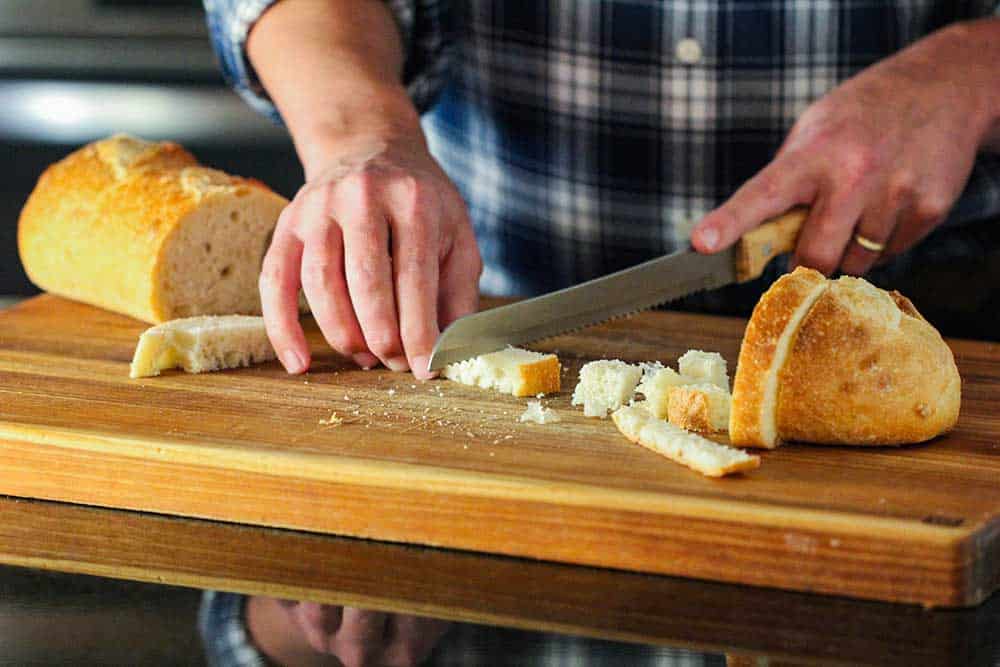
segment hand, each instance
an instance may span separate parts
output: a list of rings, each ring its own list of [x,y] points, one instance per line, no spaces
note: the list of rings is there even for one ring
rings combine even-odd
[[[450,626],[449,622],[430,618],[386,613],[307,602],[298,602],[253,596],[247,603],[247,624],[259,648],[281,664],[331,664],[329,657],[335,658],[345,667],[412,667],[424,661]]]
[[[453,320],[476,310],[481,260],[463,200],[452,183],[429,154],[421,136],[386,141],[362,136],[343,141],[323,155],[323,164],[307,163],[308,180],[278,220],[270,247],[263,262],[260,284],[263,312],[269,338],[288,373],[303,373],[310,364],[309,350],[298,319],[298,293],[301,286],[316,321],[330,347],[367,369],[380,362],[395,372],[411,369],[418,378],[428,379],[427,361],[440,330]]]
[[[910,248],[943,221],[969,177],[978,148],[989,140],[995,118],[993,110],[998,81],[995,69],[998,20],[990,19],[976,23],[975,31],[961,24],[941,31],[858,74],[809,107],[797,121],[773,161],[741,187],[727,202],[706,216],[692,232],[692,243],[700,252],[715,252],[731,245],[748,230],[798,204],[811,204],[812,210],[798,240],[794,261],[829,274],[838,268],[847,273],[864,274],[877,261],[887,259]],[[855,239],[855,233],[885,247],[881,253],[862,247]]]

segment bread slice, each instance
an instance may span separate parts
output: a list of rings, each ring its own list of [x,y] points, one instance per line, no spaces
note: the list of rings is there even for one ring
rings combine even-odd
[[[274,359],[275,353],[267,337],[262,317],[233,315],[229,316],[201,316],[175,320],[149,328],[140,337],[130,368],[130,378],[157,376],[162,370],[181,367],[187,372],[196,373],[249,365],[253,363]]]
[[[518,348],[509,347],[503,350],[483,355],[457,363],[447,365],[443,370],[443,375],[447,378],[462,384],[491,389],[521,397],[542,394],[557,393],[560,388],[560,364],[556,355],[536,352]]]
[[[621,434],[630,440],[707,476],[716,477],[757,468],[760,464],[759,456],[748,454],[744,451],[719,444],[654,417],[642,402],[618,409],[611,415]]]
[[[777,376],[794,341],[799,325],[827,287],[827,279],[817,271],[800,267],[793,272],[780,277],[761,298],[755,307],[743,337],[733,387],[733,400],[729,426],[730,440],[734,445],[773,448],[780,444],[776,423],[777,395]]]
[[[615,410],[632,400],[637,386],[642,375],[642,367],[617,360],[600,360],[590,362],[581,367],[579,374],[579,380],[572,397],[571,405],[583,405],[585,416],[592,417],[606,418],[609,411]]]
[[[199,165],[194,157],[177,144],[148,142],[121,134],[86,146],[45,170],[23,209],[19,220],[18,241],[21,260],[30,279],[43,290],[155,323],[202,314],[260,314],[258,282],[262,259],[279,215],[288,202],[256,180],[231,176]]]
[[[673,388],[669,395],[668,401],[667,418],[669,422],[683,429],[704,433],[709,433],[727,431],[731,406],[731,397],[728,390],[716,384],[703,382],[699,383],[681,385]]]
[[[845,277],[831,282],[814,270],[799,268],[775,282],[755,308],[743,339],[734,386],[729,437],[737,445],[773,447],[782,439],[824,444],[851,445],[895,445],[926,441],[952,428],[959,419],[961,380],[950,348],[904,296],[879,289],[859,278]]]
[[[692,349],[688,351],[678,359],[678,366],[679,374],[697,383],[711,383],[723,389],[729,394],[730,386],[726,360],[718,352],[706,352]]]

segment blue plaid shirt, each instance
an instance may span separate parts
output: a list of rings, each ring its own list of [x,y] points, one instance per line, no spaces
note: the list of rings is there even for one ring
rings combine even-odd
[[[581,281],[686,246],[691,226],[769,162],[798,115],[815,100],[849,76],[950,22],[1000,13],[998,0],[671,0],[656,2],[633,0],[506,2],[499,0],[387,0],[403,35],[406,55],[405,79],[415,104],[425,113],[424,126],[432,152],[458,186],[469,207],[486,267],[481,286],[487,293],[530,295]],[[247,60],[244,46],[249,28],[274,0],[205,0],[212,36],[227,78],[252,106],[280,121]],[[982,155],[949,223],[988,218],[1000,213],[1000,155]]]

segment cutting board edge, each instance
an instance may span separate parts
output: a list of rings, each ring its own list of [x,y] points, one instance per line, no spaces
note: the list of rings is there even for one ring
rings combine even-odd
[[[446,469],[422,464],[246,447],[237,450],[221,444],[165,441],[12,422],[0,419],[0,444],[8,440],[38,446],[120,456],[137,461],[154,461],[268,475],[284,479],[298,479],[322,482],[345,482],[375,488],[417,489],[446,494],[459,490],[465,494],[500,500],[519,499],[544,502],[558,501],[568,506],[617,509],[699,519],[709,515],[734,521],[752,519],[756,524],[782,529],[811,528],[820,523],[831,530],[868,535],[873,526],[885,535],[910,538],[918,536],[927,542],[964,551],[963,543],[973,539],[977,530],[965,525],[957,527],[929,525],[920,520],[795,506],[783,506],[745,500],[735,505],[727,498],[709,498],[606,487],[460,469]]]
[[[972,553],[963,539],[950,544],[927,544],[915,539],[883,539],[874,544],[861,536],[819,531],[771,529],[712,519],[685,522],[684,518],[595,507],[582,509],[568,516],[563,506],[520,500],[499,506],[488,499],[385,489],[366,487],[281,478],[246,472],[109,456],[10,441],[0,449],[0,465],[7,471],[0,492],[10,495],[331,534],[625,570],[936,607],[972,606],[987,598],[996,582],[975,582],[984,569],[962,558]],[[87,484],[78,484],[79,470],[88,470]],[[257,494],[239,496],[239,489],[253,487]],[[132,465],[129,475],[122,474],[122,465]],[[155,485],[160,493],[147,492]],[[717,555],[705,560],[705,552]]]

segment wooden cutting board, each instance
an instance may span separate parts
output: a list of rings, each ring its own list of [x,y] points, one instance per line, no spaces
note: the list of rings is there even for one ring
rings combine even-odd
[[[719,351],[734,365],[744,324],[742,320],[665,312],[646,313],[547,341],[536,349],[558,351],[565,367],[563,393],[544,402],[558,411],[563,421],[545,426],[517,422],[527,401],[440,380],[423,383],[384,370],[362,371],[325,350],[314,324],[306,323],[317,360],[309,375],[288,377],[276,363],[198,376],[175,371],[156,378],[129,380],[127,366],[144,323],[47,295],[0,313],[0,493],[487,552],[781,588],[941,606],[976,605],[1000,586],[1000,348],[993,344],[951,340],[964,381],[962,415],[956,431],[929,444],[902,448],[860,449],[790,445],[763,454],[762,468],[743,476],[710,480],[624,440],[609,420],[588,419],[568,401],[581,363],[593,359],[657,360],[671,364],[689,347]],[[344,423],[324,424],[334,411]]]

